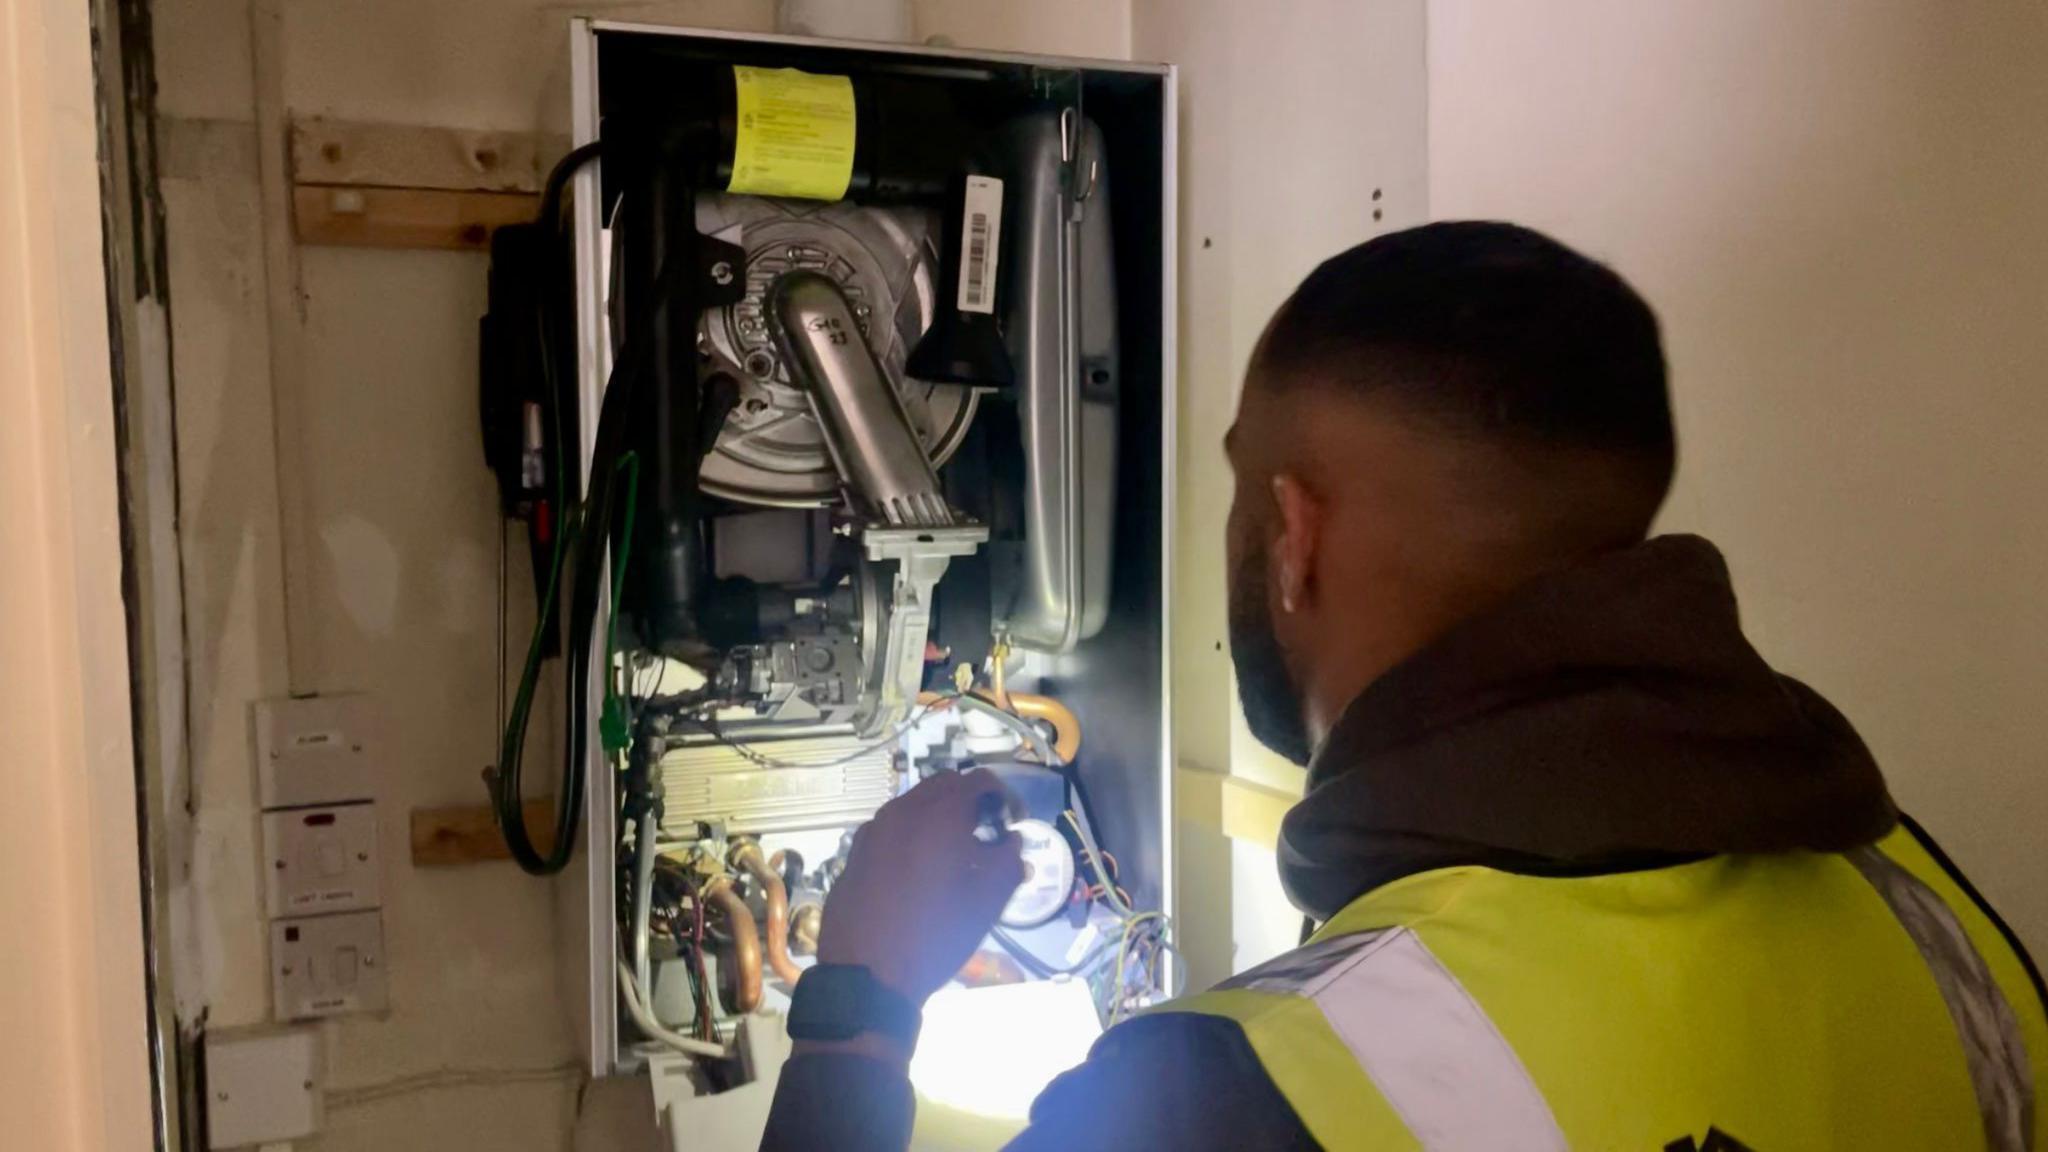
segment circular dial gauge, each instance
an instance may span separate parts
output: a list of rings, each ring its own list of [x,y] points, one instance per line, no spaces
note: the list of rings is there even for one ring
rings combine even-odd
[[[1065,907],[1075,881],[1076,863],[1072,847],[1051,823],[1036,819],[1024,819],[1009,825],[1020,837],[1027,876],[1008,901],[999,918],[1004,926],[1014,928],[1034,927],[1049,921]]]

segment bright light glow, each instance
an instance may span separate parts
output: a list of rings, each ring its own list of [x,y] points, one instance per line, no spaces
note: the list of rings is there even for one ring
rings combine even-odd
[[[1103,1030],[1086,984],[1063,977],[1048,981],[972,988],[948,987],[932,996],[924,1009],[922,1030],[909,1075],[920,1097],[933,1103],[986,1117],[1024,1121],[1033,1100],[1054,1077],[1080,1063]]]

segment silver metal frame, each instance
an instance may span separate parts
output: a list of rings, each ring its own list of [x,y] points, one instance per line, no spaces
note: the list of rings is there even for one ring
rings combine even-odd
[[[1178,294],[1177,267],[1178,229],[1178,67],[1168,64],[1141,69],[1163,75],[1162,109],[1161,268],[1161,362],[1159,386],[1162,390],[1161,411],[1162,524],[1160,547],[1161,578],[1160,681],[1161,735],[1161,910],[1170,921],[1176,914],[1177,876],[1175,870],[1177,830],[1174,796],[1176,761],[1174,750],[1172,641],[1174,596],[1174,539],[1177,520]]]
[[[607,758],[592,729],[585,783],[585,819],[576,859],[567,874],[575,879],[562,885],[563,925],[585,924],[589,931],[565,937],[584,941],[581,950],[568,956],[563,978],[581,991],[570,998],[582,1007],[577,1020],[593,1076],[603,1076],[618,1071],[618,1006],[611,973],[617,954],[614,879],[609,847],[615,840],[612,781]],[[579,451],[586,464],[594,455],[598,416],[611,361],[603,288],[605,283],[600,158],[576,175],[574,210],[578,381]],[[572,140],[577,147],[599,136],[595,26],[581,17],[571,22]],[[588,705],[595,716],[601,706],[594,684]],[[600,595],[599,619],[609,612],[608,590]]]
[[[1175,912],[1174,754],[1171,715],[1171,646],[1175,500],[1178,291],[1177,270],[1178,72],[1174,65],[895,44],[644,24],[578,17],[570,21],[572,143],[579,145],[598,139],[597,32],[620,32],[925,57],[937,62],[1022,64],[1159,77],[1163,79],[1161,232],[1161,452],[1162,480],[1160,555],[1160,842],[1161,910],[1170,918]],[[617,954],[612,861],[598,846],[613,843],[612,779],[593,731],[585,790],[586,817],[576,861],[561,888],[563,924],[586,924],[580,947],[572,944],[563,975],[579,1008],[577,1022],[593,1076],[633,1070],[618,1050],[617,1002],[610,969]],[[610,345],[604,298],[603,223],[599,217],[601,170],[598,160],[576,176],[574,212],[580,449],[586,462],[592,454],[598,413],[610,366]]]
[[[1112,60],[882,42],[652,24],[636,22],[580,18],[576,22],[587,26],[589,32],[627,32],[762,44],[779,44],[797,47],[833,48],[875,54],[880,53],[926,57],[943,62],[983,62],[1049,66],[1104,72],[1118,72],[1169,77],[1175,74],[1175,66],[1170,64]],[[1168,120],[1172,119],[1170,104]]]

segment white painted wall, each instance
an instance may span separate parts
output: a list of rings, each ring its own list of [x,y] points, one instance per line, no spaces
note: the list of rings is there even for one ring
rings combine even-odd
[[[1258,750],[1235,717],[1223,637],[1220,505],[1229,495],[1217,443],[1253,340],[1272,309],[1315,261],[1371,233],[1430,217],[1501,216],[1535,224],[1618,264],[1661,309],[1674,367],[1685,462],[1667,526],[1710,533],[1730,551],[1752,631],[1768,655],[1827,690],[1861,725],[1906,804],[1924,817],[2036,944],[2048,945],[2048,891],[2039,886],[2039,830],[2048,814],[2041,738],[2028,721],[2048,685],[2048,602],[2037,593],[2048,558],[2048,529],[2013,509],[2048,476],[2031,438],[2048,412],[2048,228],[2038,213],[2048,178],[2046,12],[2023,0],[1943,6],[1899,0],[1858,5],[1694,4],[1593,0],[1541,5],[1429,0],[1426,79],[1415,68],[1423,18],[1418,4],[1134,2],[1133,54],[1182,64],[1182,465],[1175,650],[1176,742],[1183,763],[1297,791],[1300,778]],[[1290,940],[1295,920],[1271,882],[1271,854],[1182,823],[1181,909],[1197,985]],[[1369,220],[1369,189],[1386,185],[1386,220]]]
[[[0,1146],[65,1151],[147,1147],[151,1132],[136,808],[108,330],[107,287],[102,258],[93,53],[88,6],[56,0],[0,0],[0,492],[6,495],[9,523],[0,576],[0,732],[6,735],[5,800],[0,809],[0,954],[5,956],[0,1008]]]
[[[302,251],[303,322],[293,332],[304,380],[306,506],[312,545],[312,689],[371,692],[382,712],[385,761],[377,766],[392,1011],[325,1025],[330,1098],[325,1134],[305,1146],[321,1151],[449,1148],[517,1152],[565,1149],[577,1117],[577,1054],[558,981],[559,940],[581,926],[557,921],[553,889],[505,864],[416,872],[407,859],[406,813],[417,805],[481,803],[480,769],[494,757],[494,604],[498,549],[493,481],[482,465],[475,414],[475,325],[485,303],[485,259],[473,254],[315,249]],[[248,703],[286,692],[281,509],[277,486],[249,0],[158,0],[155,13],[164,138],[192,684],[197,841],[191,877],[198,910],[199,997],[215,1027],[261,1022],[269,1013]],[[759,30],[773,28],[771,0],[562,5],[535,0],[254,0],[278,22],[284,100],[289,114],[472,128],[564,130],[567,105],[566,21],[572,11],[622,19]],[[1060,0],[1023,6],[992,0],[924,0],[915,6],[916,29],[967,46],[1119,57],[1129,50],[1128,8],[1119,0]],[[631,1150],[644,1138],[645,1090],[598,1087],[586,1105],[578,1147]],[[531,627],[524,559],[514,552],[512,636]]]
[[[959,47],[1116,59],[1132,57],[1132,5],[1129,0],[989,0],[911,0],[916,34],[920,40],[937,38]]]
[[[1220,449],[1250,352],[1271,313],[1318,262],[1377,233],[1421,223],[1427,216],[1423,0],[1297,0],[1284,4],[1248,4],[1227,0],[1135,0],[1132,7],[1133,55],[1180,65],[1180,389],[1173,668],[1175,752],[1185,767],[1240,776],[1297,795],[1303,773],[1271,756],[1252,740],[1238,712],[1225,641],[1223,518],[1231,496],[1230,474]],[[1215,830],[1184,819],[1180,825],[1180,921],[1194,986],[1200,987],[1294,945],[1300,920],[1280,892],[1271,850],[1225,841]]]
[[[1730,554],[1750,633],[1769,658],[1824,690],[1861,727],[1904,806],[1917,813],[2037,951],[2048,948],[2043,828],[2048,826],[2048,594],[2048,524],[2035,509],[2048,477],[2048,145],[2048,9],[2030,0],[1878,0],[1854,4],[1557,0],[1542,5],[1430,0],[1430,204],[1436,217],[1506,217],[1544,229],[1611,262],[1645,292],[1663,317],[1678,408],[1682,465],[1667,527],[1709,534]]]

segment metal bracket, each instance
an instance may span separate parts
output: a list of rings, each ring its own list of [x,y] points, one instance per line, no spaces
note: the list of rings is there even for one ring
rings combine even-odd
[[[922,688],[926,645],[930,629],[933,592],[953,557],[972,555],[988,538],[988,528],[974,523],[941,528],[908,528],[870,527],[861,537],[868,565],[894,564],[880,649],[869,653],[873,710],[857,722],[863,738],[879,737],[908,716]]]
[[[1061,109],[1059,121],[1062,163],[1065,167],[1063,186],[1068,195],[1071,219],[1081,219],[1081,206],[1094,192],[1098,175],[1098,158],[1086,157],[1085,180],[1081,164],[1082,143],[1081,139],[1082,109],[1077,95],[1076,102]]]
[[[706,309],[738,303],[745,295],[746,252],[741,246],[718,236],[698,234],[696,241],[700,277],[699,302]]]

